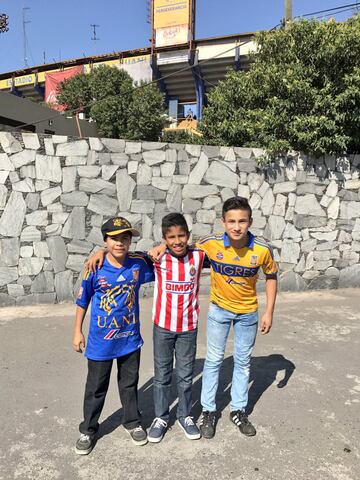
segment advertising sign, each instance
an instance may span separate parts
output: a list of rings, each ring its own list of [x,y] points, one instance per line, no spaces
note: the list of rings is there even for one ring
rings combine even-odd
[[[52,108],[59,111],[64,111],[65,107],[57,104],[57,93],[58,85],[63,81],[75,75],[83,72],[83,65],[61,71],[51,73],[47,73],[45,77],[45,100],[49,105]]]
[[[155,45],[159,47],[168,46],[186,43],[189,41],[189,34],[190,26],[189,22],[190,16],[190,11],[192,3],[191,0],[153,0],[153,26],[155,38]]]

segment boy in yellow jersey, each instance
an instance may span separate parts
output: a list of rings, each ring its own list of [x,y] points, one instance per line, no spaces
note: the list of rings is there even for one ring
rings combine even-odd
[[[248,403],[248,386],[251,356],[255,341],[258,323],[258,305],[256,293],[256,283],[260,267],[266,276],[266,309],[261,319],[260,332],[267,335],[271,328],[277,288],[277,266],[273,258],[272,251],[265,239],[253,236],[249,230],[252,224],[252,211],[247,199],[240,197],[231,197],[223,205],[221,221],[225,231],[221,234],[212,234],[199,241],[196,246],[207,254],[211,264],[211,286],[207,328],[207,353],[203,373],[201,399],[203,410],[200,427],[203,438],[211,438],[215,435],[216,412],[215,398],[217,393],[220,369],[224,356],[227,338],[232,324],[234,329],[234,366],[231,392],[230,419],[244,435],[251,436],[256,434],[255,428],[249,421],[245,411]],[[158,247],[149,252],[155,258],[162,253],[163,248]]]

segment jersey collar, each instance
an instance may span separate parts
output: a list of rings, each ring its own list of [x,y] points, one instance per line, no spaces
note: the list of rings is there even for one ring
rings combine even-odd
[[[252,248],[254,244],[255,237],[249,230],[248,235],[248,241],[246,245],[246,248]],[[223,239],[224,243],[224,247],[230,247],[230,241],[229,237],[226,232],[224,232]]]

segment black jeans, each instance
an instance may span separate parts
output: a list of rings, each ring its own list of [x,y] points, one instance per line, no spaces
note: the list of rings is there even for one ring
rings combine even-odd
[[[93,435],[97,432],[99,425],[98,421],[103,408],[109,383],[113,360],[103,361],[96,361],[88,359],[88,372],[84,398],[84,419],[79,426],[80,433]],[[140,423],[140,413],[138,409],[138,387],[140,356],[140,348],[134,352],[116,359],[118,371],[117,372],[117,379],[120,398],[123,410],[123,424],[125,428],[130,429],[137,427]]]
[[[160,418],[167,422],[169,419],[169,412],[174,355],[176,360],[176,372],[178,399],[177,418],[184,418],[190,415],[192,404],[192,380],[196,354],[197,329],[185,332],[172,332],[154,325],[153,334],[154,356],[154,396],[155,416]]]

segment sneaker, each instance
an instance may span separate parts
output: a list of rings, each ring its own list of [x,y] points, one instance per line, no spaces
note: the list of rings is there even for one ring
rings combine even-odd
[[[136,445],[140,446],[145,445],[148,441],[146,432],[141,425],[138,426],[132,429],[126,429],[125,427],[125,431],[131,436],[132,442]]]
[[[153,421],[150,427],[148,435],[148,441],[152,443],[158,443],[162,440],[166,430],[167,426],[167,422],[162,419],[158,417],[153,420]]]
[[[93,435],[81,434],[79,438],[76,443],[75,450],[76,453],[80,455],[85,455],[89,454],[92,450],[96,442],[95,441],[95,436]]]
[[[241,433],[247,436],[252,436],[256,435],[256,429],[248,419],[248,417],[244,411],[238,410],[236,411],[230,412],[230,419],[239,429]]]
[[[203,410],[202,415],[200,422],[200,431],[203,438],[209,439],[213,438],[215,434],[215,423],[216,421],[215,412],[204,411]]]
[[[191,440],[195,440],[200,438],[200,432],[197,426],[194,422],[192,418],[193,417],[187,416],[189,417],[178,418],[177,422],[184,432],[186,437]]]

